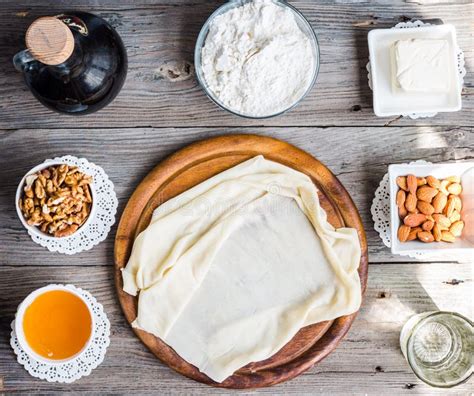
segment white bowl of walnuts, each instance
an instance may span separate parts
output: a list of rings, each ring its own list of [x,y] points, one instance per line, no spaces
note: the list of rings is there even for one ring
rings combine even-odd
[[[51,161],[42,164],[30,170],[22,179],[17,189],[16,196],[16,205],[17,213],[23,225],[32,233],[43,237],[56,238],[67,238],[85,228],[93,218],[96,210],[94,183],[92,177],[84,173],[77,167],[66,164]]]
[[[436,253],[474,253],[474,163],[470,162],[446,164],[415,164],[389,165],[391,237],[391,253],[400,254],[421,253],[425,252]]]

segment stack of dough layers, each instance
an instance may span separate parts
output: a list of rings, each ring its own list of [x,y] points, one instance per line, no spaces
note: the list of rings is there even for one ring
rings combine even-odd
[[[324,210],[320,207],[316,187],[307,175],[258,156],[217,175],[159,206],[154,212],[150,225],[136,238],[128,264],[123,271],[124,291],[132,295],[139,294],[138,315],[132,326],[151,333],[163,340],[183,358],[215,381],[221,382],[244,365],[270,357],[285,345],[304,326],[350,314],[358,310],[361,302],[361,290],[358,269],[361,253],[357,231],[351,228],[334,229],[328,222]]]

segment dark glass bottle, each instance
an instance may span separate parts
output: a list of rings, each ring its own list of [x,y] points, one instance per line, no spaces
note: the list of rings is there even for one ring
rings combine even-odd
[[[26,83],[36,98],[46,106],[58,112],[76,115],[94,112],[104,107],[114,99],[122,87],[127,74],[127,57],[125,48],[121,39],[115,30],[104,19],[89,13],[74,11],[52,17],[39,18],[29,28],[26,35],[27,50],[18,53],[14,58],[14,64],[17,69],[23,72]]]

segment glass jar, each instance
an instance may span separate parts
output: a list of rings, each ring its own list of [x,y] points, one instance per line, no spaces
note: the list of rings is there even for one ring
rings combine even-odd
[[[440,311],[423,313],[412,317],[404,326],[400,335],[400,344],[402,352],[417,377],[426,383],[434,387],[449,388],[465,382],[472,375],[474,359],[474,334],[473,323],[462,315],[452,312],[444,312]]]

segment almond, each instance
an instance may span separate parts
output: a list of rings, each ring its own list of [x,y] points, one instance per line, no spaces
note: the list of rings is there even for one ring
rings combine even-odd
[[[407,216],[408,213],[405,207],[404,206],[399,208],[399,216],[402,220],[403,219]]]
[[[457,221],[453,223],[450,228],[449,231],[454,237],[460,237],[462,233],[464,226],[464,222],[462,221]]]
[[[446,205],[443,211],[443,212],[447,218],[451,217],[454,212],[456,203],[452,196],[450,199],[449,197]]]
[[[397,207],[402,208],[400,207],[404,206],[405,201],[406,197],[406,194],[404,190],[400,190],[397,192],[396,201]]]
[[[447,231],[442,231],[441,234],[441,239],[442,241],[451,243],[455,242],[455,238],[453,234],[451,232]]]
[[[445,208],[447,201],[447,195],[440,191],[437,194],[434,198],[432,202],[432,204],[434,208],[435,213],[442,213],[443,209]]]
[[[408,190],[411,194],[416,195],[417,187],[417,178],[413,174],[409,174],[407,177],[407,186]]]
[[[435,222],[431,220],[426,220],[422,225],[422,229],[425,231],[431,231],[433,229]]]
[[[455,195],[449,195],[454,199],[455,203],[455,210],[459,212],[461,212],[462,208],[462,201],[460,197]]]
[[[454,210],[453,214],[449,217],[449,221],[450,219],[451,223],[453,223],[460,220],[461,218],[461,217],[460,213],[456,210]]]
[[[449,195],[449,192],[447,190],[447,186],[451,183],[447,180],[442,180],[439,189],[440,191],[447,196]]]
[[[411,193],[409,193],[406,198],[405,203],[405,207],[408,212],[415,212],[417,205],[417,199],[415,195]]]
[[[422,231],[422,228],[420,227],[414,227],[416,228],[411,228],[411,230],[408,236],[407,241],[412,241],[418,238],[417,237],[418,232]]]
[[[432,231],[435,241],[439,242],[440,241],[441,241],[442,236],[442,232],[438,224],[435,224],[432,230]]]
[[[456,176],[450,176],[444,179],[451,183],[460,183],[460,177]]]
[[[422,177],[418,177],[417,180],[417,186],[419,187],[423,185],[426,185],[427,183],[427,182],[426,178]]]
[[[417,207],[420,212],[428,216],[433,214],[435,211],[434,207],[430,204],[426,202],[422,201],[418,201],[417,203]]]
[[[430,243],[434,241],[434,239],[433,235],[429,232],[425,231],[422,231],[418,233],[418,239],[421,241],[426,243]]]
[[[434,214],[433,217],[434,220],[438,225],[441,231],[442,230],[448,230],[451,225],[451,223],[449,219],[445,216],[441,214]]]
[[[435,177],[430,175],[426,177],[427,184],[432,187],[438,189],[440,188],[441,182],[436,178]]]
[[[419,213],[409,213],[404,219],[404,224],[410,227],[417,227],[421,225],[426,219],[426,215]]]
[[[462,190],[462,188],[461,184],[457,183],[451,183],[447,188],[447,189],[450,194],[457,195],[461,194]]]
[[[403,190],[406,191],[408,191],[407,182],[407,180],[405,176],[400,176],[396,178],[396,182],[399,187]]]
[[[417,194],[416,194],[418,199],[426,202],[431,203],[432,199],[438,194],[438,190],[434,188],[427,186],[422,186],[417,190]]]
[[[408,237],[410,233],[411,228],[410,227],[405,225],[401,225],[398,230],[398,238],[400,241],[401,242],[406,242]]]

